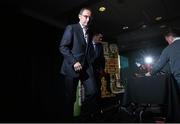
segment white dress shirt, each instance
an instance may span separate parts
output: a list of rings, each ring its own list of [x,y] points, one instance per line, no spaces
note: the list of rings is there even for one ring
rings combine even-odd
[[[83,28],[83,32],[86,43],[88,43],[88,38],[87,29],[89,28],[82,26],[80,23],[82,30]]]

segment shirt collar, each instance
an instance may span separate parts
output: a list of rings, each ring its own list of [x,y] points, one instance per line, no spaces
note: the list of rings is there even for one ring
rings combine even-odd
[[[88,29],[88,28],[84,26],[80,23],[79,23],[82,29],[86,29],[84,28]]]
[[[175,37],[173,41],[174,43],[176,40],[180,40],[180,37]]]
[[[92,42],[94,46],[96,44],[97,43],[93,40]]]

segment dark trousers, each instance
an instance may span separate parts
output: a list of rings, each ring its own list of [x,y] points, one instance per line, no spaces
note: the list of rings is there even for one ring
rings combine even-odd
[[[95,72],[96,83],[97,85],[98,92],[97,96],[98,108],[100,111],[101,107],[101,76],[99,72]]]
[[[95,79],[93,74],[91,68],[88,68],[86,71],[82,72],[80,77],[76,78],[75,78],[68,76],[64,76],[65,90],[65,98],[64,103],[65,101],[64,110],[64,119],[68,120],[69,121],[73,118],[74,104],[76,100],[76,93],[77,87],[79,80],[81,80],[83,87],[84,85],[85,95],[85,99],[83,103],[82,102],[81,112],[81,116],[87,116],[94,112],[97,105],[96,101],[97,93],[97,88]]]

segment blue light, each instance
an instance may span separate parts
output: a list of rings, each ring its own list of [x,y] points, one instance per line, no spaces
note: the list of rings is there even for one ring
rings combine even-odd
[[[145,63],[147,64],[151,64],[153,62],[153,58],[149,56],[147,57],[145,57]]]

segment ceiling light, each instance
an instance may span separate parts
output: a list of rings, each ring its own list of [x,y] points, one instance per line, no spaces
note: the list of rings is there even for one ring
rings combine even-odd
[[[122,30],[123,28],[123,30],[128,29],[128,26],[123,26]]]
[[[103,12],[107,9],[106,8],[102,6],[102,7],[99,8],[100,13],[101,12]]]
[[[157,21],[158,21],[162,19],[162,18],[163,17],[159,16],[154,19]]]
[[[148,26],[144,24],[143,23],[142,28],[146,28]]]
[[[165,25],[161,25],[160,28],[165,28],[167,26]]]

